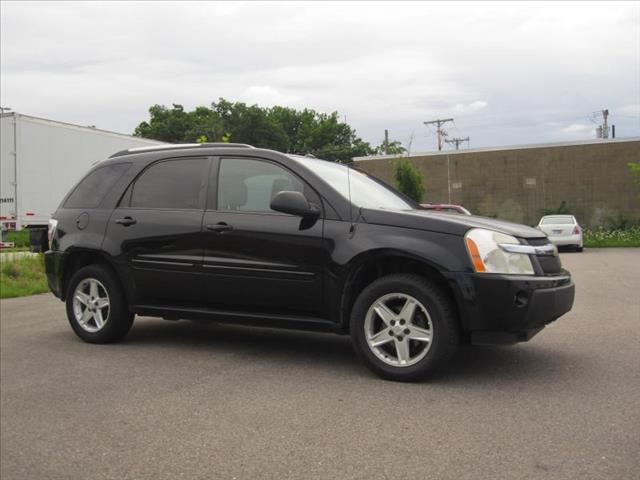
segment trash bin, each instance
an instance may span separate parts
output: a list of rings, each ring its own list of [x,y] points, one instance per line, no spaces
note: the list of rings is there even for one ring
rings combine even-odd
[[[29,228],[29,234],[30,252],[43,252],[47,250],[48,246],[47,229],[45,228]]]

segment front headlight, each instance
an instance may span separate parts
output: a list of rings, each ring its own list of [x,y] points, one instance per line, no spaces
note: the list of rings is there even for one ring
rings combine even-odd
[[[520,243],[515,237],[490,230],[480,229],[472,229],[467,232],[465,236],[465,243],[473,265],[476,272],[483,273],[515,274],[522,275],[534,275],[534,270],[528,254],[518,253],[513,253],[519,249]]]

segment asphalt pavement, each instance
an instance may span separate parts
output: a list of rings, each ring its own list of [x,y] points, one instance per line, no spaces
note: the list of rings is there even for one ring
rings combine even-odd
[[[383,381],[372,375],[356,358],[348,338],[332,335],[138,318],[124,343],[105,346],[85,344],[73,334],[65,319],[63,304],[49,294],[0,301],[0,422],[1,479],[355,479],[640,479],[640,249],[602,249],[562,254],[563,263],[573,273],[577,288],[575,308],[528,343],[507,347],[462,347],[446,369],[426,383],[406,384]]]

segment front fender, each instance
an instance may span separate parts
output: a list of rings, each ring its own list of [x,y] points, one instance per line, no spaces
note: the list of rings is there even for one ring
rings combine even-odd
[[[380,259],[392,257],[413,260],[443,275],[450,272],[469,271],[471,267],[462,236],[456,235],[363,223],[355,225],[351,232],[349,223],[325,221],[325,239],[329,256],[325,287],[329,317],[344,325],[349,306],[354,300],[351,290],[356,277],[364,265],[370,265]]]

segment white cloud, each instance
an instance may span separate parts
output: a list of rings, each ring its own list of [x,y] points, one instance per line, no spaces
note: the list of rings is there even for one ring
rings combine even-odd
[[[585,124],[575,123],[577,124],[572,124],[560,129],[564,133],[580,133],[591,132],[595,130],[595,126],[592,124]]]
[[[459,103],[455,105],[454,109],[457,113],[464,114],[474,113],[484,109],[488,106],[488,102],[481,100],[477,100],[468,104],[463,104]]]
[[[294,95],[285,95],[277,89],[267,85],[253,85],[244,90],[239,96],[239,99],[249,104],[270,105],[299,106],[303,106],[303,97]]]
[[[422,125],[422,121],[453,116],[457,122],[447,125],[453,135],[470,136],[473,146],[544,142],[557,138],[594,136],[593,130],[576,129],[594,109],[609,108],[618,131],[640,136],[639,108],[640,98],[640,3],[551,3],[542,8],[536,3],[337,2],[333,3],[145,2],[101,3],[3,2],[0,30],[1,94],[3,104],[25,113],[128,132],[146,117],[150,104],[206,105],[220,97],[265,105],[279,104],[339,112],[367,140],[378,143],[385,128],[403,142],[414,136],[413,150],[433,149],[433,133]]]

